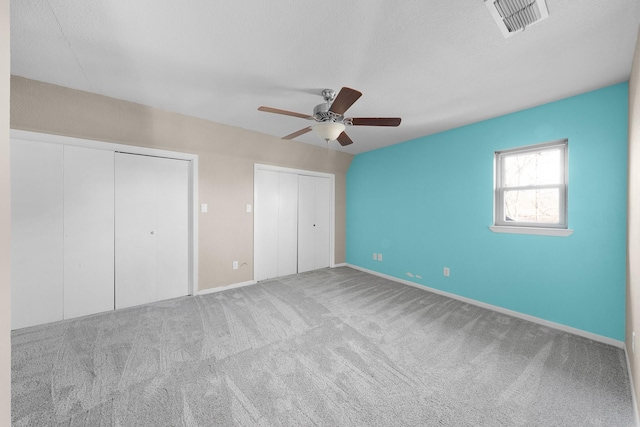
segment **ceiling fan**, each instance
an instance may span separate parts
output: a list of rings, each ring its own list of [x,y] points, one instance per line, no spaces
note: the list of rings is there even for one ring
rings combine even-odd
[[[362,96],[362,92],[344,86],[337,95],[333,89],[326,89],[321,92],[325,102],[316,106],[313,111],[313,116],[264,106],[258,107],[259,111],[286,115],[315,121],[315,124],[285,136],[281,139],[290,140],[313,130],[323,139],[328,142],[336,140],[343,146],[354,143],[345,132],[346,126],[386,126],[397,127],[401,122],[401,118],[348,118],[344,116],[345,112]]]

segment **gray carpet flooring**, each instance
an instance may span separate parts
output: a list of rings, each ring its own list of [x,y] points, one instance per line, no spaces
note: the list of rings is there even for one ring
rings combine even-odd
[[[14,331],[12,335],[12,417],[14,426],[526,426],[633,426],[634,418],[624,354],[622,350],[344,267],[317,271],[266,281],[252,286],[196,297],[185,297],[149,305]]]

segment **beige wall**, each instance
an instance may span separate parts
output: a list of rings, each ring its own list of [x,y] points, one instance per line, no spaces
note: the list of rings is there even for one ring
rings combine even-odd
[[[353,157],[349,154],[274,137],[242,129],[152,108],[137,104],[18,77],[11,76],[11,128],[192,153],[199,155],[199,202],[209,204],[209,212],[199,215],[199,288],[204,289],[253,280],[253,215],[246,212],[246,204],[253,204],[253,163],[260,163],[336,174],[335,263],[345,262],[345,175]],[[241,268],[236,270],[231,269],[233,260],[239,261]]]
[[[626,343],[636,397],[640,399],[640,36],[637,41],[635,53],[629,84],[629,148],[628,225],[627,280]],[[632,350],[632,334],[635,330],[636,334],[636,354]]]
[[[10,274],[9,270],[10,250],[10,196],[9,173],[9,137],[10,61],[9,0],[0,0],[0,385],[0,425],[10,426],[11,422],[11,371],[10,322]]]

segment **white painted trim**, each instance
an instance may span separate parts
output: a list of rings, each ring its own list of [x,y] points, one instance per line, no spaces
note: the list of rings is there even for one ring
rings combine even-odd
[[[492,225],[488,227],[492,232],[499,233],[519,234],[540,235],[566,237],[572,234],[575,231],[571,229],[545,228],[531,227],[501,226]]]
[[[335,176],[334,174],[307,170],[292,168],[271,165],[255,163],[254,165],[254,169],[265,170],[269,171],[289,173],[294,174],[330,178]]]
[[[348,267],[361,271],[393,281],[421,289],[469,304],[491,310],[535,323],[565,332],[619,348],[624,348],[624,342],[607,337],[582,330],[515,311],[475,300],[451,293],[388,275],[347,263]]]
[[[189,258],[191,264],[189,282],[189,295],[195,295],[198,291],[199,276],[198,271],[199,261],[198,240],[198,155],[190,153],[177,152],[144,147],[71,137],[11,129],[10,134],[11,140],[20,140],[44,142],[105,150],[109,151],[143,155],[190,161],[190,190],[191,217],[189,226],[191,234],[189,238],[190,243]]]
[[[192,217],[190,222],[191,230],[190,238],[191,242],[189,254],[192,261],[191,278],[191,295],[195,295],[199,288],[199,211],[199,167],[198,156],[195,154],[195,158],[190,160],[190,181],[191,189],[190,200],[192,208]]]
[[[626,346],[625,344],[624,350],[627,367],[628,374],[631,391],[632,400],[634,412],[634,418],[635,426],[640,426],[640,416],[638,412],[637,400],[636,397],[633,378],[630,363],[629,357]]]
[[[256,171],[261,170],[289,173],[293,174],[328,178],[330,181],[330,221],[329,225],[330,229],[329,256],[329,267],[332,268],[336,266],[335,261],[335,174],[284,167],[255,163],[254,166],[254,190],[255,188],[255,183]],[[253,202],[254,208],[254,247],[253,251],[254,255],[254,267],[255,265],[256,244],[255,233],[255,189]],[[254,282],[255,280],[255,267],[254,269]]]
[[[72,137],[11,129],[11,139],[18,139],[54,143],[106,150],[135,154],[169,158],[184,160],[193,160],[198,158],[198,155],[190,153],[170,151],[139,146],[115,143],[105,141],[91,140]]]
[[[339,264],[335,264],[329,268],[333,268],[344,267],[349,266],[345,263],[341,263]]]
[[[242,282],[234,284],[223,286],[206,289],[200,290],[197,293],[198,296],[203,295],[215,293],[238,288],[254,285],[258,282],[252,280],[250,281]]]

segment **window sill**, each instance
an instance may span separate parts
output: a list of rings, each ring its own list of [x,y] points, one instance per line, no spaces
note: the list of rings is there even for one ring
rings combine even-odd
[[[488,227],[492,232],[499,233],[521,234],[540,235],[566,237],[572,234],[574,230],[568,229],[545,228],[529,227],[503,226],[492,226],[494,225]]]

